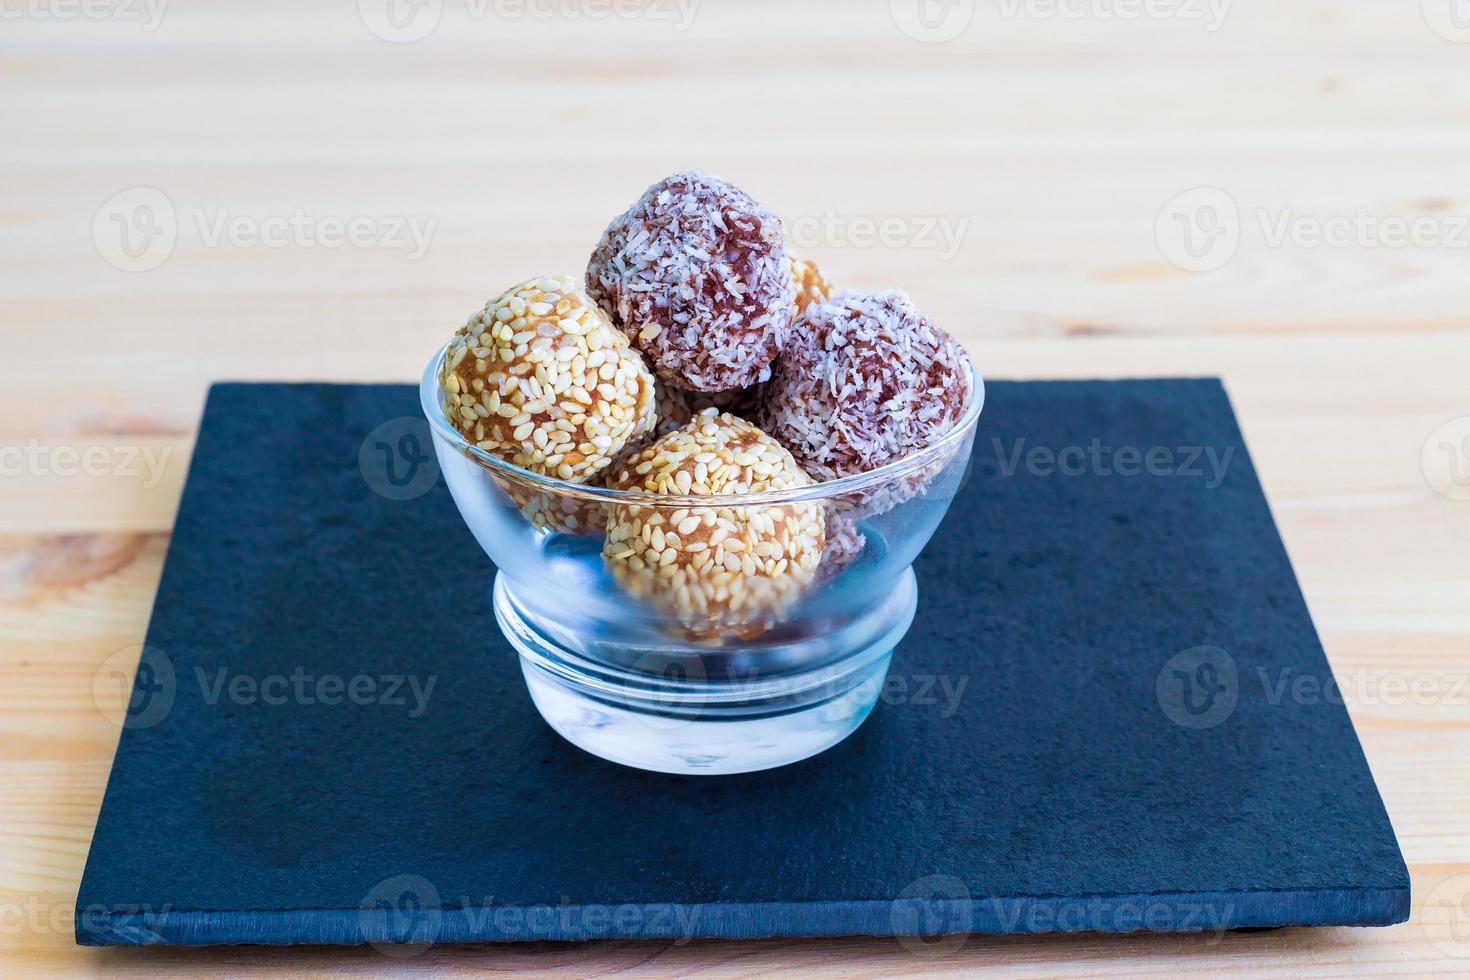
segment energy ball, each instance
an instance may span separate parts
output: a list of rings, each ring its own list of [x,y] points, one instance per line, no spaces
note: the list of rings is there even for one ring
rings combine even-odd
[[[787,504],[680,507],[676,504],[620,504],[612,508],[603,554],[617,582],[631,594],[674,616],[690,635],[705,638],[733,635],[748,638],[766,631],[811,582],[821,561],[825,542],[823,503],[802,501]],[[711,497],[799,488],[812,483],[784,448],[746,420],[710,409],[620,464],[607,481],[612,488],[664,495]]]
[[[809,309],[797,322],[768,387],[758,422],[787,448],[802,467],[815,478],[829,480],[864,472],[903,458],[929,445],[958,422],[972,398],[969,362],[965,348],[921,313],[903,291],[876,293],[848,291]]]
[[[757,406],[755,388],[718,393],[691,392],[671,387],[654,379],[656,419],[655,428],[630,441],[611,465],[587,481],[592,486],[605,486],[604,477],[615,472],[619,461],[638,452],[655,440],[682,427],[703,410],[713,407],[745,417],[753,417]],[[546,532],[577,535],[596,535],[606,531],[608,506],[597,502],[577,500],[561,493],[545,490],[495,475],[495,481],[533,526]]]
[[[809,306],[823,302],[831,298],[834,292],[832,285],[823,277],[815,263],[790,255],[793,279],[796,292],[796,312],[799,317]]]
[[[781,220],[738,188],[718,178],[695,171],[681,171],[651,186],[629,210],[611,222],[592,255],[586,275],[587,291],[608,312],[664,381],[677,387],[710,393],[749,386],[768,377],[771,363],[781,351],[795,315],[795,292]]]
[[[607,505],[598,502],[581,500],[562,494],[520,483],[494,473],[494,481],[533,527],[543,532],[573,535],[598,535],[606,530]],[[605,470],[590,481],[589,485],[598,486]]]
[[[657,421],[654,434],[657,438],[684,426],[696,415],[712,407],[721,413],[726,412],[747,420],[754,418],[758,410],[760,386],[735,389],[724,392],[697,392],[673,387],[656,380],[656,396]]]
[[[825,546],[817,577],[824,580],[836,575],[861,555],[866,547],[866,537],[852,518],[834,506],[828,505],[825,526]]]
[[[530,279],[489,302],[457,332],[440,369],[445,415],[475,445],[529,471],[583,484],[608,467],[629,442],[651,431],[655,423],[653,377],[626,339],[570,276]]]

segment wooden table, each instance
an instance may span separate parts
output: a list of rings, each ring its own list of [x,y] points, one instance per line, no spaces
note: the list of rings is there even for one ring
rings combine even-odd
[[[380,973],[400,964],[368,950],[97,950],[72,945],[73,901],[116,740],[119,693],[98,670],[141,643],[205,390],[213,379],[413,380],[433,346],[495,291],[525,275],[580,268],[603,223],[664,172],[696,165],[736,180],[787,217],[795,243],[844,285],[905,287],[998,378],[1223,374],[1414,876],[1414,920],[1397,928],[1187,936],[976,937],[944,956],[917,956],[894,940],[638,943],[433,949],[406,965],[469,972],[530,967],[542,973],[743,976],[777,970],[835,976],[959,973],[982,967],[1026,975],[1470,972],[1470,501],[1470,360],[1469,35],[1448,20],[1449,1],[1238,0],[1220,24],[1204,0],[1157,0],[1144,17],[1136,0],[954,0],[919,18],[914,1],[660,0],[437,0],[389,19],[379,0],[309,4],[179,0],[160,9],[138,0],[9,0],[0,7],[0,263],[0,466],[0,975]]]

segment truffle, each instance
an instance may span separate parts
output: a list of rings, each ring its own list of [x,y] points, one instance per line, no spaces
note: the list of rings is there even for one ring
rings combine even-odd
[[[855,520],[836,505],[830,502],[827,507],[825,526],[825,545],[818,571],[818,579],[825,580],[832,577],[844,569],[861,555],[867,546],[866,537],[859,529]]]
[[[808,473],[821,480],[835,479],[878,468],[921,450],[948,431],[964,413],[972,395],[969,361],[963,346],[921,313],[904,293],[896,290],[883,293],[844,292],[829,301],[810,307],[798,321],[765,393],[758,423],[785,446]]]
[[[617,582],[633,595],[673,614],[690,634],[702,637],[737,636],[748,638],[767,630],[812,581],[824,549],[824,505],[819,501],[723,506],[713,499],[707,503],[677,500],[665,505],[650,503],[617,504],[611,511],[603,554]],[[681,497],[709,497],[797,489],[811,484],[787,451],[748,421],[710,409],[619,464],[607,482],[612,488]]]
[[[735,186],[713,176],[686,170],[652,185],[629,210],[611,222],[592,255],[586,275],[587,290],[648,359],[653,370],[668,384],[707,393],[749,386],[768,377],[770,365],[784,345],[795,314],[795,288],[780,219]]]
[[[790,255],[791,266],[796,298],[796,312],[799,317],[809,306],[820,303],[831,298],[834,292],[832,285],[824,278],[814,262]]]
[[[651,431],[655,423],[653,378],[637,353],[570,276],[530,279],[489,302],[455,334],[440,369],[445,415],[467,439],[480,448],[525,469],[573,482],[586,483],[613,462],[630,442]]]
[[[733,389],[725,392],[700,392],[677,388],[656,380],[656,396],[657,420],[654,436],[662,436],[687,424],[694,416],[712,408],[719,412],[727,412],[748,421],[754,419],[759,409],[760,386]]]
[[[607,505],[597,501],[580,499],[552,490],[538,488],[498,474],[492,474],[494,481],[532,526],[544,532],[574,535],[599,535],[606,530]],[[588,482],[593,486],[600,485],[602,476],[609,471],[605,470]]]

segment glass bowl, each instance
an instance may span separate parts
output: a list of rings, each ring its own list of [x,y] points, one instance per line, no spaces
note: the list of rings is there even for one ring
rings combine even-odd
[[[971,363],[973,397],[960,421],[936,442],[911,456],[867,473],[796,489],[723,496],[668,496],[574,484],[523,470],[467,442],[445,417],[439,371],[443,347],[423,372],[420,395],[444,478],[467,526],[497,568],[492,596],[498,624],[518,654],[530,695],[546,723],[572,743],[604,759],[641,769],[682,774],[727,774],[767,769],[807,758],[841,741],[865,720],[882,691],[893,650],[912,623],[918,597],[912,562],[936,530],[963,481],[984,396],[983,381]],[[720,564],[698,555],[717,547]],[[676,576],[661,567],[673,562],[684,567]]]

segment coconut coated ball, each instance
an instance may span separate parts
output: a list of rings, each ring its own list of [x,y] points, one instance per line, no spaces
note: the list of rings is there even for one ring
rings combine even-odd
[[[767,378],[770,364],[781,351],[795,315],[795,290],[781,220],[734,185],[697,171],[681,171],[651,186],[629,210],[611,222],[593,253],[586,274],[587,290],[648,360],[657,375],[672,386],[713,393],[749,386]]]
[[[800,465],[815,478],[829,480],[867,471],[901,459],[925,447],[948,431],[963,415],[972,397],[970,363],[964,348],[917,309],[906,294],[896,290],[879,293],[848,291],[809,309],[798,321],[767,388],[758,422],[790,451]]]
[[[861,556],[866,547],[867,541],[854,519],[829,501],[826,514],[825,531],[826,540],[822,559],[818,569],[818,579],[826,579],[836,575]]]

